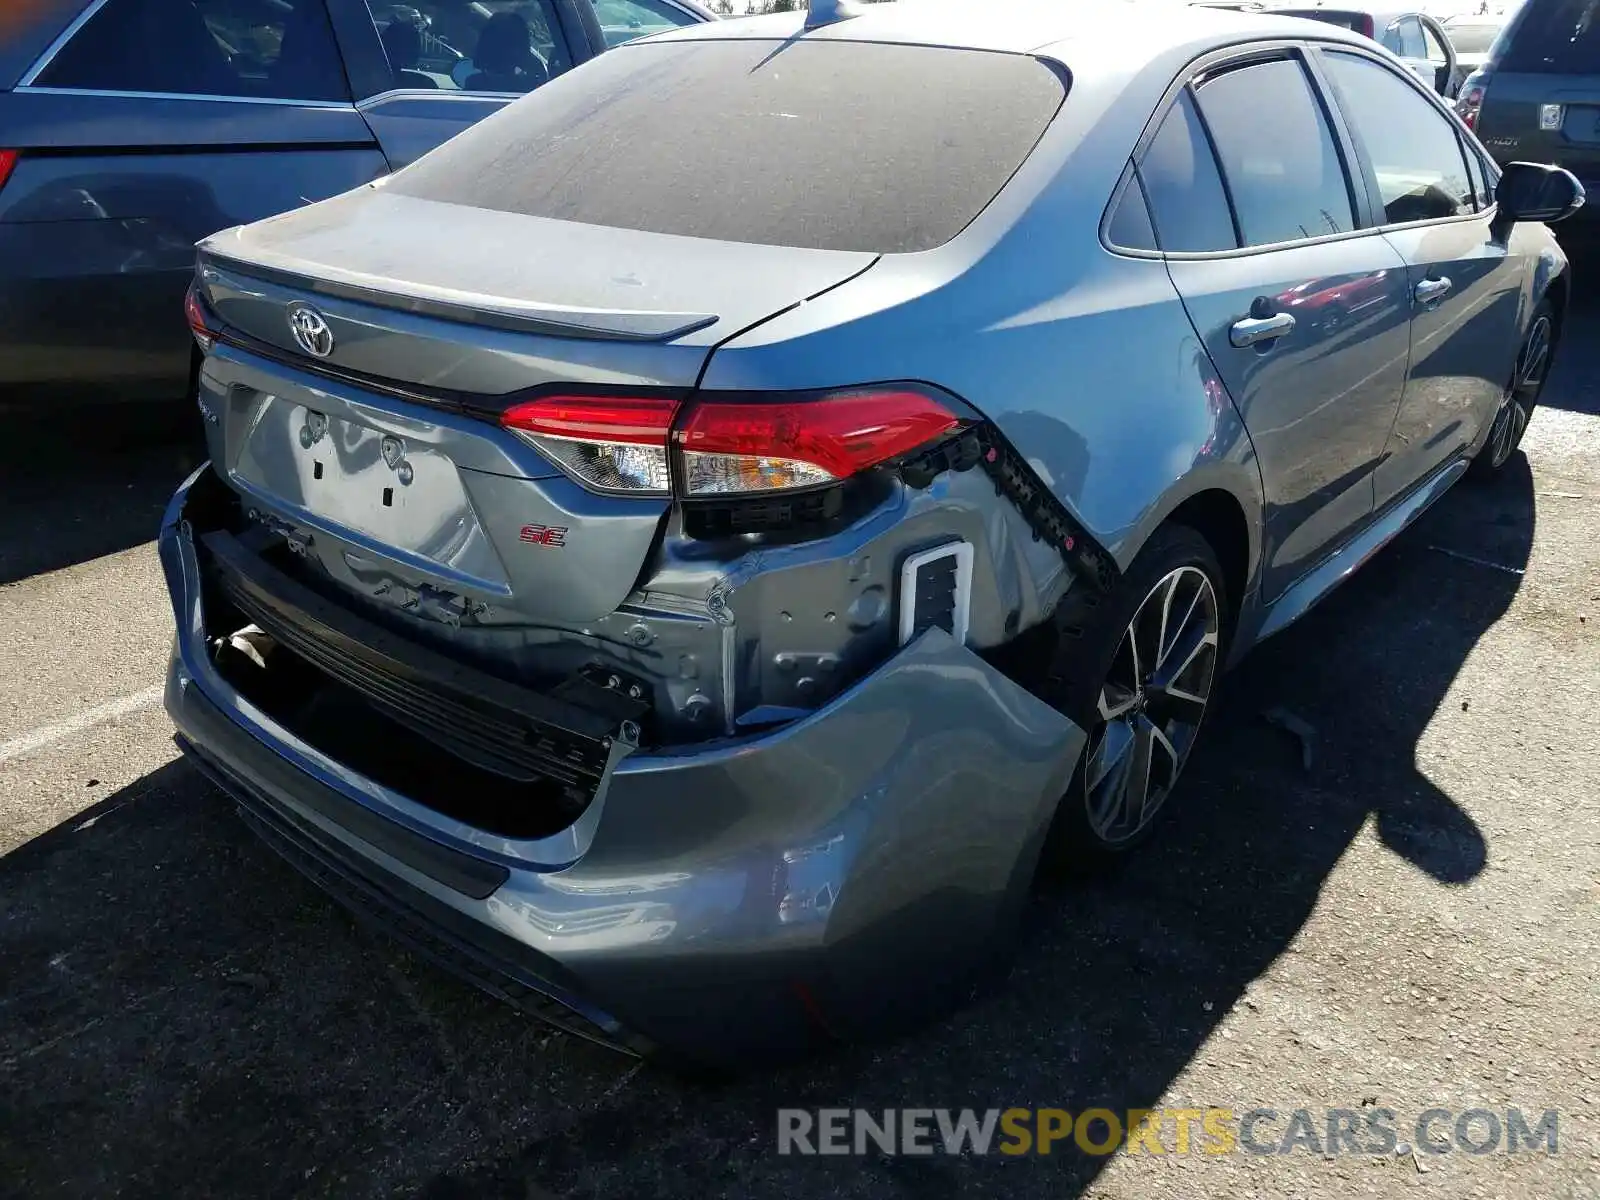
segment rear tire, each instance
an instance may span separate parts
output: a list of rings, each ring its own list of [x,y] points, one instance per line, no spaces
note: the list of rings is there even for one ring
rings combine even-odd
[[[1518,353],[1512,376],[1492,423],[1487,441],[1470,464],[1469,471],[1473,478],[1483,481],[1493,480],[1501,474],[1519,446],[1533,414],[1548,374],[1556,343],[1553,305],[1545,298],[1536,308]]]
[[[1045,868],[1088,868],[1114,863],[1145,842],[1152,833],[1203,726],[1225,657],[1231,615],[1223,571],[1211,545],[1191,527],[1171,523],[1158,529],[1110,593],[1096,597],[1079,588],[1068,592],[1056,614],[1054,659],[1041,695],[1089,734],[1084,754],[1058,807],[1045,850]]]

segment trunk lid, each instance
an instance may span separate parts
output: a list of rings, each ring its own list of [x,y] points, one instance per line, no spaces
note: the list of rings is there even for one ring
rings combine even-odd
[[[208,265],[371,306],[369,330],[336,344],[326,363],[392,380],[487,396],[505,394],[548,381],[580,382],[589,375],[637,378],[670,386],[692,386],[710,348],[727,337],[868,267],[875,254],[733,243],[589,225],[388,194],[382,181],[317,205],[214,235],[200,244],[202,269]],[[279,349],[300,353],[280,310],[239,290],[213,298],[222,320]],[[546,379],[530,378],[527,362],[508,370],[502,342],[474,354],[475,331],[523,333],[526,348],[543,350]],[[538,337],[564,339],[565,361],[552,344],[535,346]],[[407,320],[412,315],[437,319],[438,325]],[[440,358],[426,351],[448,346]]]
[[[869,268],[873,254],[739,244],[585,225],[392,195],[372,186],[299,211],[216,235],[200,244],[200,291],[225,333],[202,372],[200,400],[210,422],[213,457],[235,488],[344,586],[373,600],[445,622],[581,625],[611,613],[628,596],[649,561],[669,501],[586,491],[526,441],[496,424],[493,413],[530,389],[562,385],[687,393],[719,341]],[[310,306],[328,338],[311,353],[298,341],[288,315]]]

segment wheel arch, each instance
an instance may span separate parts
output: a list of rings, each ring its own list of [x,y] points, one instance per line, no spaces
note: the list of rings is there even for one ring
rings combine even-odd
[[[1540,303],[1548,298],[1554,310],[1555,335],[1558,341],[1562,334],[1571,299],[1571,270],[1569,260],[1552,244],[1536,257],[1531,284],[1527,297],[1527,306],[1522,316],[1522,328],[1519,334],[1519,342]]]
[[[1262,521],[1263,499],[1259,474],[1252,463],[1213,462],[1185,477],[1181,485],[1170,490],[1146,514],[1133,538],[1128,539],[1117,556],[1125,562],[1133,560],[1157,529],[1168,523],[1186,524],[1207,539],[1224,569],[1230,615],[1235,622],[1256,592],[1262,551]]]
[[[1195,530],[1210,544],[1223,568],[1229,618],[1235,621],[1252,581],[1252,542],[1249,520],[1237,497],[1225,489],[1213,487],[1190,495],[1168,514],[1164,524],[1181,524]]]
[[[1547,298],[1551,301],[1555,331],[1555,338],[1558,344],[1562,334],[1571,298],[1571,287],[1570,268],[1563,268],[1548,279],[1542,294],[1536,293],[1535,308],[1541,298]]]

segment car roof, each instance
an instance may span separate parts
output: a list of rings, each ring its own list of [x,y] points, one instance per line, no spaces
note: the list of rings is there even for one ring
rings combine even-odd
[[[1419,9],[1379,9],[1356,5],[1344,4],[1324,5],[1312,1],[1304,4],[1285,3],[1273,5],[1269,11],[1320,12],[1332,15],[1361,15],[1370,17],[1376,25],[1385,25],[1403,17],[1414,17],[1426,15]]]
[[[1129,57],[1155,58],[1163,51],[1190,47],[1197,53],[1234,42],[1280,38],[1369,43],[1367,39],[1333,26],[1266,12],[1246,12],[1190,5],[1177,0],[992,0],[980,5],[968,0],[898,0],[864,7],[858,16],[806,31],[803,11],[730,19],[668,31],[631,44],[639,45],[662,41],[748,39],[883,42],[1029,54],[1058,59],[1076,75],[1093,72],[1097,64],[1111,62],[1125,68]]]

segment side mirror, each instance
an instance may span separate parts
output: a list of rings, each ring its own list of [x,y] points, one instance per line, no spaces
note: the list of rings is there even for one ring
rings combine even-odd
[[[1573,174],[1557,166],[1516,162],[1506,165],[1496,187],[1495,198],[1502,221],[1554,223],[1565,219],[1583,207],[1586,198],[1584,188]]]

